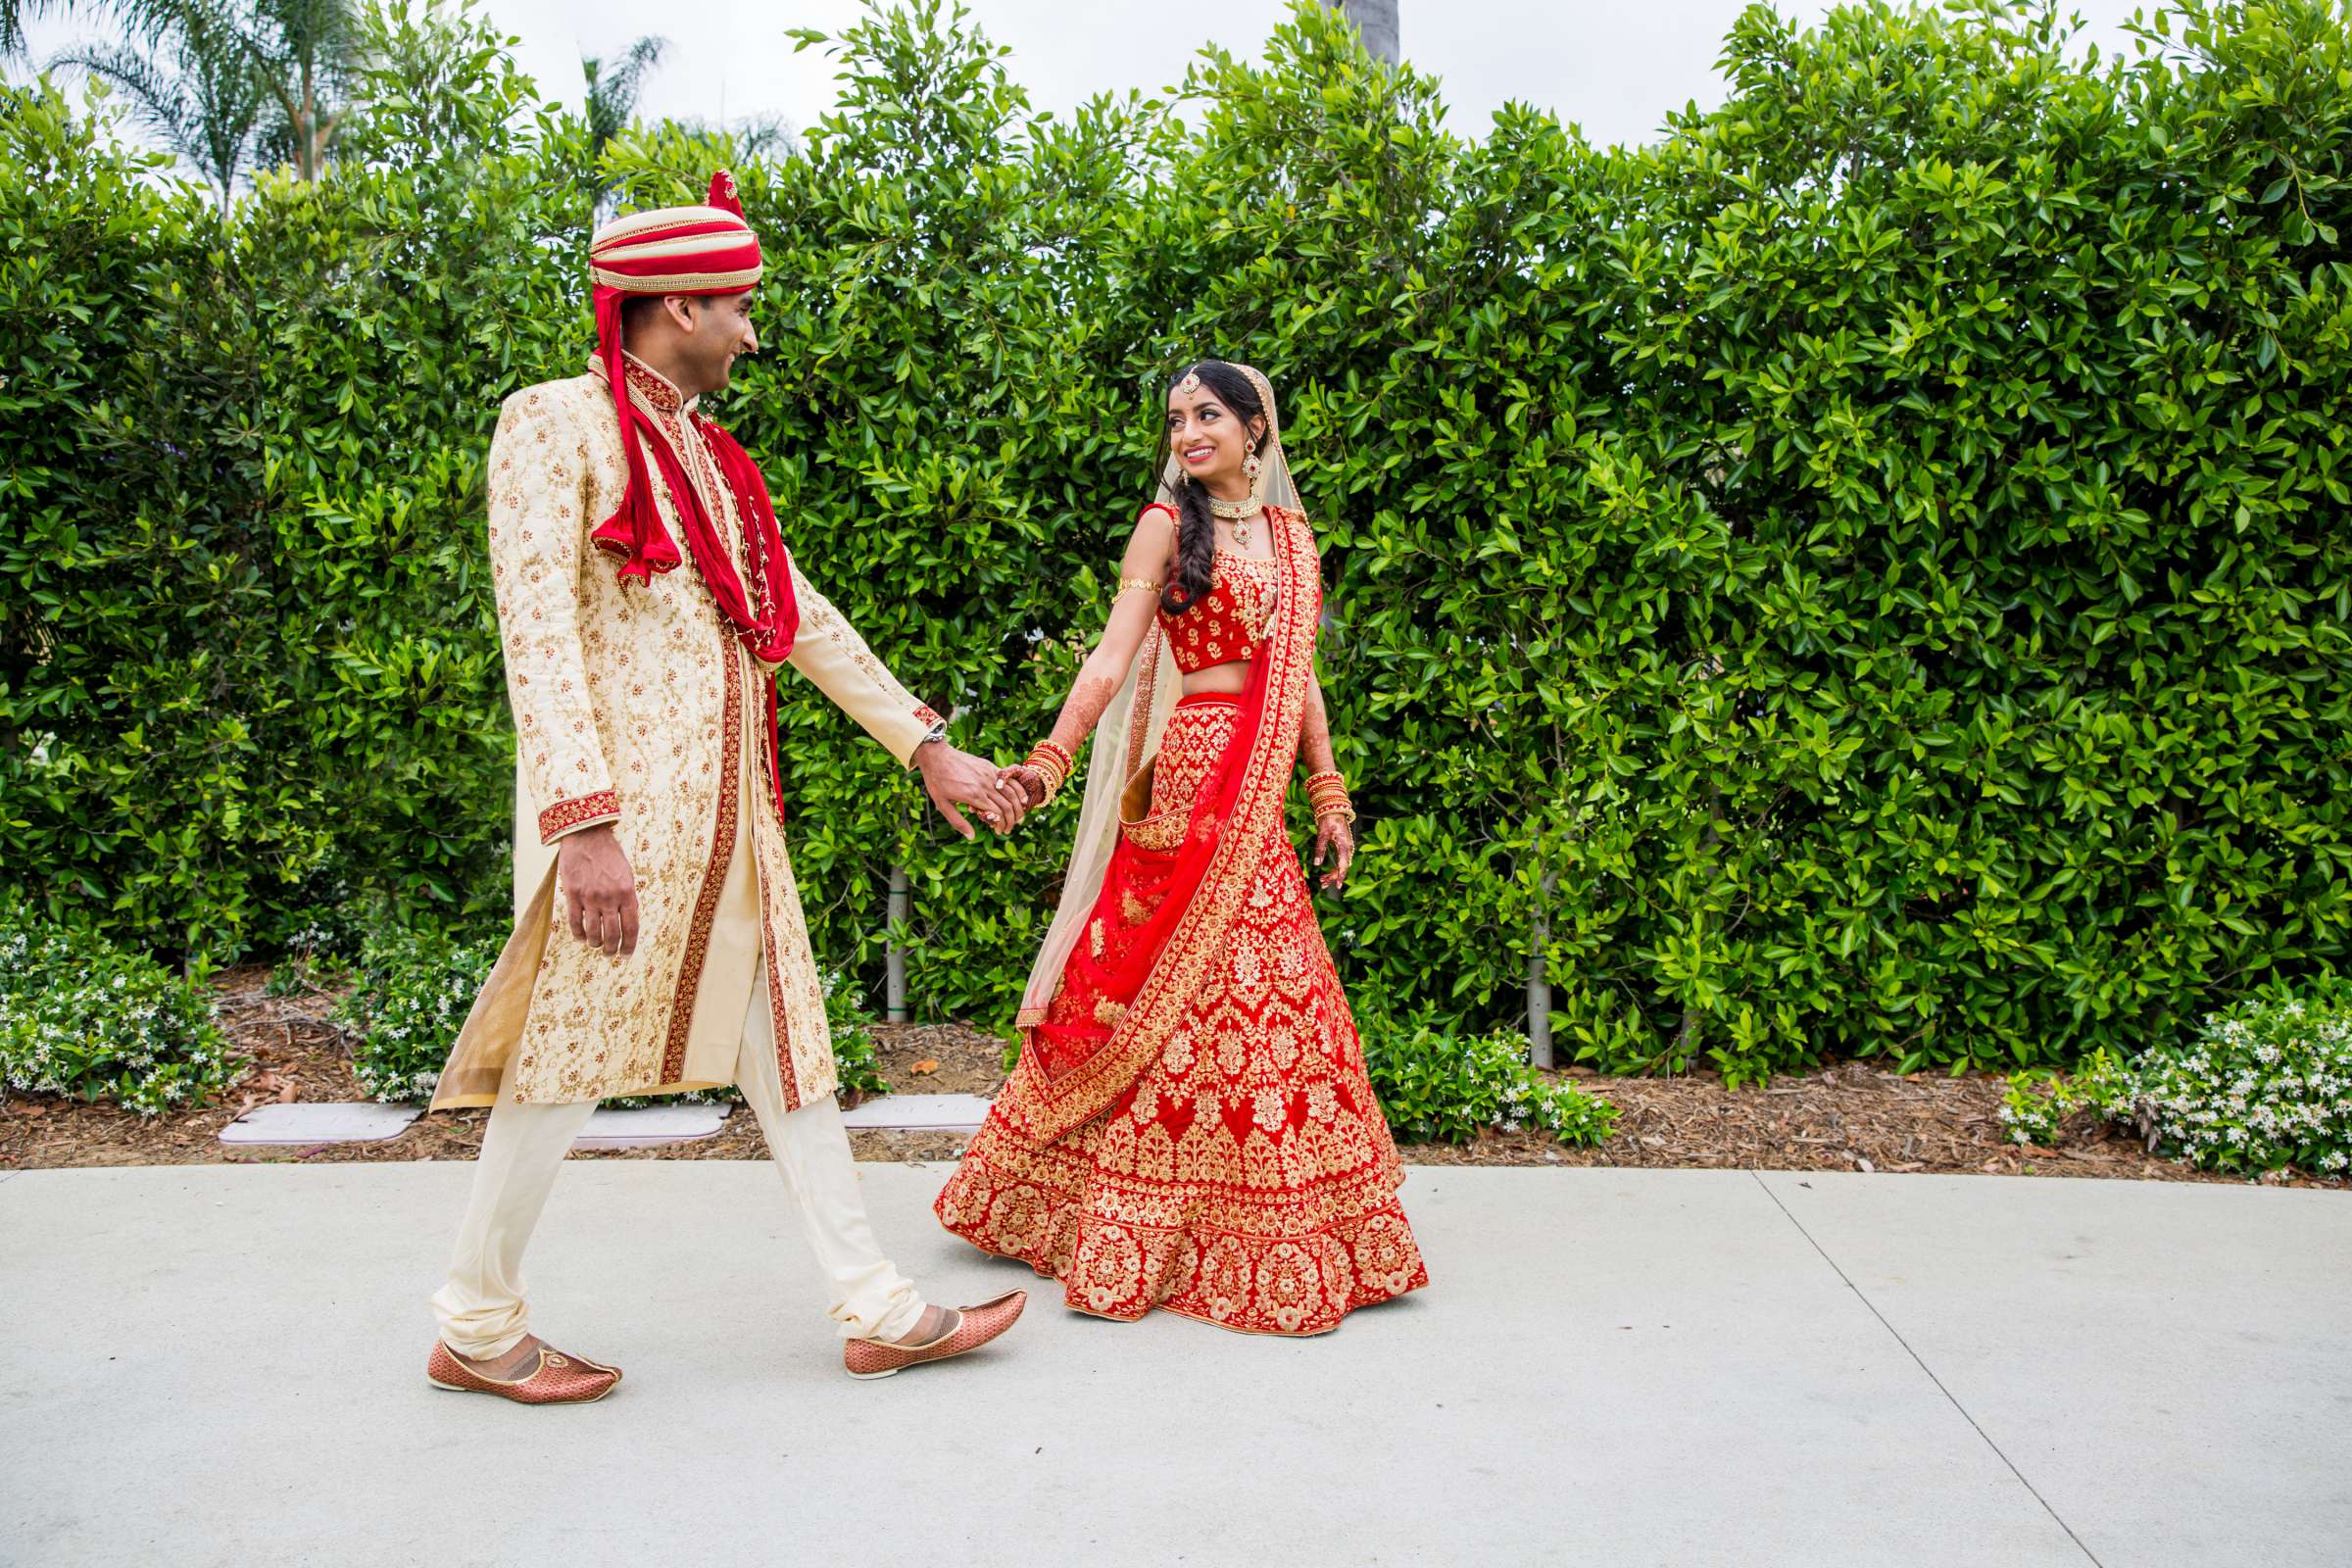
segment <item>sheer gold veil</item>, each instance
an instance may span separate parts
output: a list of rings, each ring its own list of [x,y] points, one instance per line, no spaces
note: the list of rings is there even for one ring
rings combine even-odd
[[[1098,899],[1116,842],[1125,788],[1155,757],[1166,722],[1181,694],[1181,676],[1156,619],[1095,730],[1079,819],[1057,907],[1025,987],[1016,1023],[1025,1029],[1043,1021],[1058,986],[1069,956]],[[1261,467],[1254,489],[1262,504],[1304,514],[1283,450],[1276,402],[1267,378],[1253,367],[1236,365],[1258,393],[1269,426],[1258,452]],[[1172,452],[1164,462],[1155,501],[1174,510],[1181,468]]]

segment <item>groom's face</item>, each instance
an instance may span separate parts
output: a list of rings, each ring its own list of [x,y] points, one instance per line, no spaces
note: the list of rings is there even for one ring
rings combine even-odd
[[[729,384],[733,363],[740,355],[758,352],[759,342],[751,314],[753,291],[698,298],[692,325],[682,349],[698,384],[693,390],[706,394],[721,391]]]

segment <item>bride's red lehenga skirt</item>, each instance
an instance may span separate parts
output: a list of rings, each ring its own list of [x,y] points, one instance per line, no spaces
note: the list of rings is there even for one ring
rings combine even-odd
[[[1396,1197],[1403,1169],[1366,1075],[1358,1040],[1292,843],[1273,834],[1210,972],[1156,1060],[1106,1109],[1055,1142],[1037,1138],[1026,1114],[1054,1027],[1085,1027],[1100,1000],[1072,975],[934,1207],[946,1227],[987,1251],[1020,1259],[1063,1283],[1067,1304],[1083,1312],[1131,1321],[1157,1307],[1244,1332],[1308,1336],[1332,1329],[1348,1311],[1426,1285],[1425,1265]],[[1151,814],[1186,808],[1233,733],[1238,708],[1231,698],[1185,698],[1170,718],[1157,756]]]

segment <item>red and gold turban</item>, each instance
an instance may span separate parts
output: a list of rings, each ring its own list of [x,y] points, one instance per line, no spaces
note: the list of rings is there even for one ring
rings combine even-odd
[[[596,231],[590,249],[598,353],[616,406],[629,471],[621,506],[594,531],[598,546],[624,558],[620,577],[644,580],[676,567],[682,558],[655,508],[643,447],[643,422],[628,394],[622,360],[621,303],[627,295],[722,295],[747,291],[759,282],[762,270],[761,246],[743,214],[732,173],[722,170],[712,175],[708,204],[653,210],[620,217]],[[690,486],[682,493],[672,493],[680,509],[700,510]]]

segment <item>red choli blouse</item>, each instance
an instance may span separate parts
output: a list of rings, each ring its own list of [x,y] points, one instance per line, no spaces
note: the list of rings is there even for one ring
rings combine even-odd
[[[1221,663],[1249,660],[1271,620],[1279,584],[1275,560],[1242,556],[1221,548],[1215,552],[1210,589],[1200,602],[1171,616],[1163,608],[1156,615],[1180,671],[1187,674]]]

